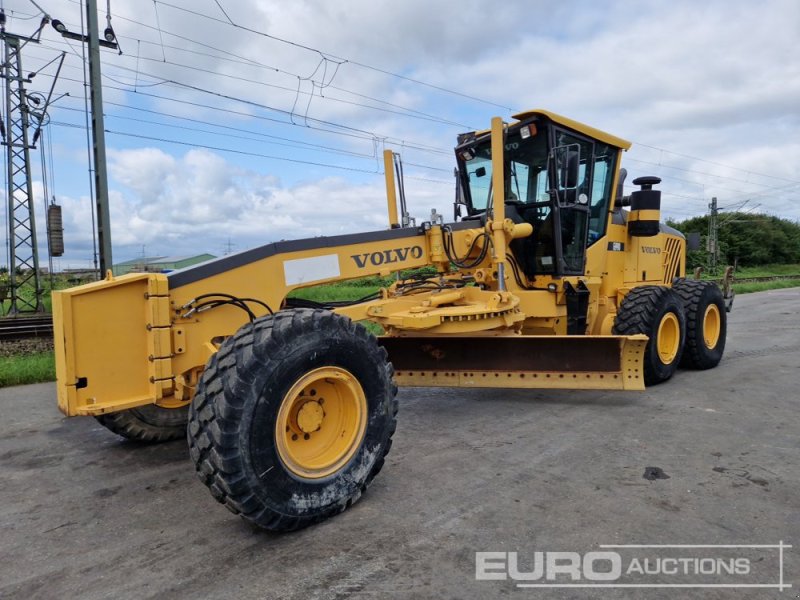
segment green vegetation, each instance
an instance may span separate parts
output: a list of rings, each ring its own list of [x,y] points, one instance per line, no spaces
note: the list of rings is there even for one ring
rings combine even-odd
[[[741,267],[737,268],[735,276],[739,278],[766,277],[769,276],[775,276],[796,275],[800,278],[800,264],[769,264],[765,265],[748,267]]]
[[[800,278],[796,279],[770,281],[766,282],[740,283],[734,283],[733,286],[734,291],[738,294],[744,294],[764,291],[776,289],[782,289],[794,287],[800,287]]]
[[[55,365],[53,351],[32,354],[7,356],[0,358],[3,367],[0,371],[0,387],[19,385],[50,381],[55,380]]]
[[[346,283],[328,284],[295,290],[288,295],[292,298],[300,298],[321,303],[333,301],[352,301],[361,299],[378,291],[383,286],[377,285],[364,285],[358,280],[351,283]]]
[[[790,220],[764,214],[738,213],[721,213],[719,220],[719,235],[720,263],[745,267],[769,265],[788,265],[800,263],[800,224]],[[706,249],[709,216],[702,216],[682,221],[668,221],[669,225],[686,234],[693,233],[701,234],[701,249],[688,252],[687,265],[689,269],[708,264],[708,253]]]
[[[43,290],[42,302],[44,306],[44,310],[48,313],[52,312],[51,291],[56,290],[65,289],[78,284],[88,283],[84,280],[76,280],[71,278],[66,275],[56,275],[51,279],[48,275],[43,275],[41,279]],[[0,317],[9,309],[10,301],[7,296],[11,294],[7,289],[9,279],[8,274],[0,269]],[[22,297],[29,301],[33,300],[32,289],[25,287],[22,291]]]

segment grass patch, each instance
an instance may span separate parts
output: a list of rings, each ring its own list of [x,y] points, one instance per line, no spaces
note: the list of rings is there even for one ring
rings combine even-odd
[[[800,287],[800,278],[796,279],[786,280],[780,280],[765,282],[758,282],[733,284],[733,290],[738,294],[743,294],[766,291],[776,289],[783,289],[795,287]]]
[[[737,269],[735,276],[740,278],[773,276],[780,275],[798,275],[800,278],[800,264],[771,264],[752,267],[741,267]]]
[[[9,356],[0,358],[0,387],[4,387],[51,381],[55,380],[55,370],[54,353],[50,351],[31,354]]]
[[[337,284],[327,284],[296,290],[289,294],[289,298],[299,298],[322,303],[336,301],[355,301],[370,295],[380,290],[383,285],[364,285],[363,280],[359,281]],[[372,334],[378,336],[384,334],[384,329],[377,323],[367,320],[358,321]]]
[[[298,298],[322,303],[336,301],[354,301],[370,295],[376,292],[380,289],[381,285],[373,285],[369,286],[343,283],[341,284],[327,284],[295,290],[289,293],[289,298]]]
[[[738,267],[734,274],[734,279],[738,278],[742,279],[746,278],[763,277],[793,275],[800,277],[800,264],[769,264],[750,267]],[[702,279],[720,279],[724,273],[724,266],[719,268],[717,276],[704,271],[702,275]],[[690,276],[694,269],[687,269],[687,276]]]

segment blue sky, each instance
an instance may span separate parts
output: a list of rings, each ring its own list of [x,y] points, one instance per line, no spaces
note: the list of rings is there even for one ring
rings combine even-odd
[[[510,117],[515,111],[542,106],[635,142],[624,162],[631,177],[653,173],[663,178],[664,215],[679,219],[704,213],[712,195],[723,204],[800,219],[797,197],[800,189],[800,62],[797,51],[800,4],[791,0],[761,2],[653,2],[509,1],[493,7],[478,1],[377,3],[368,1],[186,0],[155,1],[111,0],[111,19],[123,52],[102,51],[114,261],[142,255],[223,254],[230,242],[237,251],[276,240],[385,228],[385,201],[380,153],[386,147],[402,153],[406,168],[406,189],[412,214],[423,218],[433,208],[451,215],[455,135],[466,130],[487,127],[492,116]],[[41,44],[24,48],[24,70],[36,70],[63,51],[68,52],[55,93],[70,93],[51,108],[47,137],[52,147],[55,197],[64,208],[66,255],[55,264],[63,268],[89,265],[93,255],[85,126],[82,47],[46,27]],[[39,10],[28,0],[4,0],[9,32],[28,34],[37,28]],[[81,4],[76,0],[36,0],[40,7],[75,31],[81,30]],[[29,91],[47,91],[53,71],[52,65],[36,75]],[[36,206],[43,206],[38,150],[33,152]],[[101,26],[106,24],[106,2],[101,2]]]

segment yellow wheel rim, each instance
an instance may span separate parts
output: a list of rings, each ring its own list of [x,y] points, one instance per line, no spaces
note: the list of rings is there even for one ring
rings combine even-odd
[[[326,477],[338,471],[354,456],[364,437],[367,423],[367,403],[365,394],[358,380],[347,370],[337,367],[322,367],[309,372],[299,379],[285,395],[278,412],[275,431],[276,447],[281,460],[287,468],[298,476],[315,479]]]
[[[704,343],[708,349],[713,349],[717,344],[719,340],[721,328],[721,317],[718,307],[714,304],[710,304],[706,309],[703,319],[703,327]]]
[[[670,311],[663,316],[658,328],[656,344],[659,357],[662,362],[667,365],[671,364],[675,359],[678,353],[680,346],[680,324],[675,314]]]

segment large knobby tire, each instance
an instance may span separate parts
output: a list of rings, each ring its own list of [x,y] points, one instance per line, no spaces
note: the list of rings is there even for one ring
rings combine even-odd
[[[188,405],[177,408],[166,408],[154,405],[147,405],[140,407],[103,415],[95,417],[101,424],[113,432],[128,439],[144,442],[163,442],[181,438],[185,438],[187,425]]]
[[[654,385],[667,380],[673,375],[681,360],[686,332],[684,307],[677,294],[668,287],[660,286],[640,286],[630,291],[623,300],[615,318],[613,333],[619,335],[628,335],[643,334],[649,337],[643,359],[644,380],[646,385]]]
[[[207,364],[190,407],[188,434],[190,453],[198,475],[218,501],[247,520],[268,530],[288,531],[304,527],[337,514],[356,502],[383,466],[396,425],[397,400],[392,367],[383,348],[364,327],[326,310],[294,309],[257,319],[226,340]]]
[[[673,288],[682,300],[686,315],[686,343],[681,366],[696,369],[709,369],[718,365],[724,353],[727,330],[727,315],[724,298],[719,287],[714,282],[680,279],[673,284]]]

